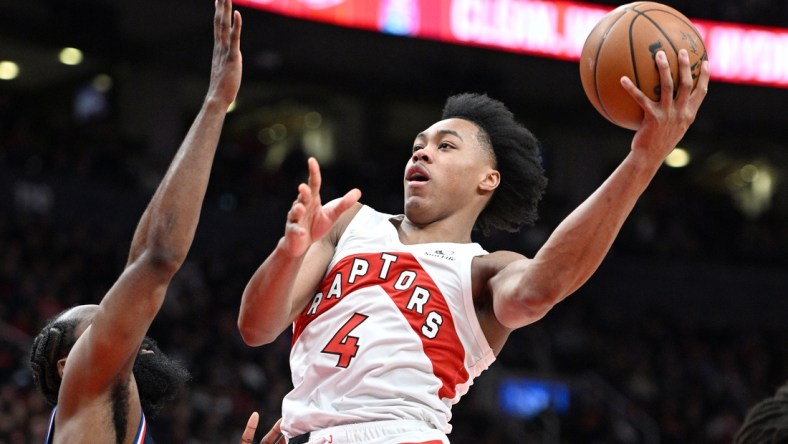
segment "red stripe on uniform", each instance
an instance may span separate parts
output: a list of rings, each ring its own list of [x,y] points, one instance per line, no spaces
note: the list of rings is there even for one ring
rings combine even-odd
[[[354,291],[371,286],[379,286],[390,296],[412,328],[421,339],[424,351],[433,366],[433,373],[443,384],[438,393],[439,397],[451,399],[456,396],[456,386],[467,381],[470,377],[464,366],[465,351],[458,337],[451,312],[444,296],[435,283],[411,253],[383,253],[397,258],[395,261],[384,261],[383,254],[365,254],[345,257],[334,266],[320,285],[319,292],[323,295],[315,313],[307,314],[312,306],[311,301],[295,321],[293,340],[293,345],[309,324]],[[429,312],[434,312],[440,316],[442,320],[438,333],[433,339],[421,333]],[[426,289],[429,295],[423,314],[407,306],[417,287],[422,294]],[[357,260],[365,261],[368,267],[365,273],[354,277],[353,282],[349,282],[354,264]],[[394,288],[397,280],[404,272],[416,274],[404,289]],[[341,283],[341,296],[328,298],[332,288],[336,288],[337,282]],[[385,264],[388,268],[383,280],[380,276]]]

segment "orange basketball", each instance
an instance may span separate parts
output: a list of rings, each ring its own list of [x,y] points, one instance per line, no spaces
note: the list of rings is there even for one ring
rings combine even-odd
[[[590,33],[583,46],[580,61],[580,76],[585,93],[597,111],[614,124],[637,131],[643,119],[643,110],[621,86],[620,81],[621,76],[628,76],[640,90],[653,100],[660,100],[660,80],[655,61],[656,52],[664,50],[670,65],[674,86],[678,87],[678,52],[683,48],[688,51],[693,80],[693,89],[696,85],[702,61],[707,59],[706,48],[697,30],[687,17],[671,7],[656,2],[635,2],[618,7],[603,17]]]

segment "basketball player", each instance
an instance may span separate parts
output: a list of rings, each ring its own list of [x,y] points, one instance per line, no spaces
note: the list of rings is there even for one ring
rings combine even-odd
[[[323,206],[320,197],[321,176],[317,160],[309,159],[309,183],[299,185],[298,195],[287,216],[284,236],[251,278],[243,294],[238,323],[245,343],[255,346],[271,342],[294,322],[290,362],[294,389],[284,398],[281,430],[290,443],[447,444],[452,407],[468,389],[475,378],[494,361],[512,331],[535,322],[584,283],[600,265],[628,214],[667,156],[685,134],[706,95],[709,78],[708,62],[703,63],[694,92],[688,54],[682,50],[679,57],[680,80],[673,97],[674,86],[664,51],[656,55],[662,92],[659,103],[650,100],[625,77],[620,83],[646,112],[641,128],[635,133],[628,155],[600,187],[558,226],[533,259],[512,251],[487,252],[471,241],[472,230],[513,230],[536,219],[536,206],[546,185],[536,138],[515,120],[503,104],[484,95],[464,94],[448,98],[441,120],[417,135],[404,174],[404,215],[385,215],[359,203],[361,193],[357,188]]]
[[[210,84],[200,111],[138,224],[132,240],[127,265],[117,281],[98,304],[73,307],[52,319],[34,340],[31,352],[31,366],[35,382],[50,403],[54,404],[46,443],[132,443],[153,442],[147,431],[146,415],[152,415],[183,386],[189,373],[177,363],[166,357],[145,334],[163,302],[169,283],[184,261],[193,240],[215,153],[228,107],[234,101],[240,86],[243,59],[240,50],[241,15],[232,11],[232,0],[215,0],[214,43]]]

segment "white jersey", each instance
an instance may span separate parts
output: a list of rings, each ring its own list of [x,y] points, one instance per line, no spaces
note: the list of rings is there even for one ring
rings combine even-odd
[[[477,244],[437,243],[403,245],[390,219],[398,217],[380,213],[364,205],[349,224],[339,241],[327,272],[312,301],[295,321],[290,363],[294,388],[284,399],[282,431],[290,437],[336,425],[398,419],[423,421],[445,433],[450,433],[451,406],[465,394],[475,378],[495,360],[494,354],[482,331],[475,312],[471,288],[471,264],[473,257],[488,253]]]

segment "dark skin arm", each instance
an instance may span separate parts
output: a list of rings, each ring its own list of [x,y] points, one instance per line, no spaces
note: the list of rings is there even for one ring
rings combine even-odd
[[[239,12],[233,12],[231,0],[215,0],[214,45],[210,83],[203,105],[139,222],[133,237],[126,267],[118,279],[101,301],[91,324],[79,338],[67,359],[59,396],[58,425],[105,396],[115,385],[128,380],[142,340],[163,302],[167,288],[173,276],[185,260],[193,240],[207,186],[213,160],[228,107],[234,101],[240,86],[242,67],[240,48],[241,18]]]

